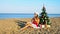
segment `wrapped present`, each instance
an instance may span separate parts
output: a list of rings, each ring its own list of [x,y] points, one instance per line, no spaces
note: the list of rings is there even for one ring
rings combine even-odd
[[[42,28],[45,28],[45,25],[42,25]]]

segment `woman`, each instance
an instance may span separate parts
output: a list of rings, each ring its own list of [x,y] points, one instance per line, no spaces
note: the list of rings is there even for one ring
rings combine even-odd
[[[34,14],[34,18],[32,20],[32,27],[35,28],[40,28],[38,27],[40,19],[38,17],[39,14],[36,12]]]
[[[34,18],[32,18],[31,22],[28,22],[25,27],[24,27],[20,30],[23,30],[27,28],[28,27],[37,28],[41,28],[39,27],[38,26],[40,19],[38,17],[38,13],[36,11],[34,14]]]

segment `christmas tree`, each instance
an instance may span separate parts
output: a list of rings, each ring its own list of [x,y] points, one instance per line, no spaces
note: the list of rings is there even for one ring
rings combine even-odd
[[[45,24],[50,25],[50,21],[48,16],[46,12],[46,9],[43,5],[42,11],[39,17],[40,19],[40,24]]]

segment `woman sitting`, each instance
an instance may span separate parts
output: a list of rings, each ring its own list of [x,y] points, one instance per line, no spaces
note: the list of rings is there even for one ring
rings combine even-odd
[[[26,29],[28,27],[37,28],[41,28],[39,27],[38,26],[40,19],[38,17],[38,13],[36,11],[34,14],[34,18],[32,18],[31,22],[27,22],[26,26],[21,29],[22,30]]]
[[[38,17],[38,13],[36,11],[34,14],[34,18],[32,20],[32,27],[35,28],[40,28],[38,27],[40,20]]]

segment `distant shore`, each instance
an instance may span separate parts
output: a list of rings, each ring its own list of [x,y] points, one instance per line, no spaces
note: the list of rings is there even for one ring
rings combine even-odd
[[[15,33],[15,34],[21,33],[22,31],[20,32],[19,26],[16,23],[17,20],[20,20],[20,21],[26,21],[26,22],[30,22],[32,18],[7,18],[7,19],[0,19],[0,34],[6,33],[6,34]],[[42,31],[39,30],[39,31],[37,29],[30,31],[30,28],[27,28],[27,30],[24,30],[24,33],[21,34],[30,34],[30,33],[33,33],[34,34],[34,33],[41,33],[41,34],[48,33],[49,32],[51,34],[59,33],[60,34],[60,17],[56,17],[56,18],[50,18],[50,21],[51,21],[51,27],[49,31],[47,31],[42,29]],[[32,32],[32,31],[34,31]],[[36,31],[35,30],[36,30]],[[30,31],[30,32],[29,31]],[[28,32],[28,33],[27,33]]]

